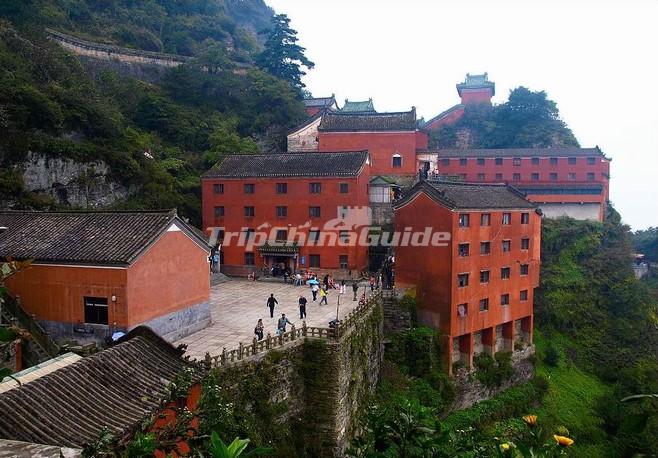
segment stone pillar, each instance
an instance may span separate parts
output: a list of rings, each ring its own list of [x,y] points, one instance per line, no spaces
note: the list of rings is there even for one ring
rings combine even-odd
[[[532,345],[533,341],[534,317],[532,315],[521,320],[522,324],[521,325],[523,334],[527,344]]]
[[[514,321],[510,321],[502,325],[503,329],[504,349],[506,351],[514,351]]]
[[[493,327],[489,328],[482,329],[482,336],[483,352],[488,354],[492,356],[495,354],[495,335],[494,328]]]
[[[468,368],[472,368],[473,364],[473,334],[469,333],[459,337],[460,360],[466,364]]]

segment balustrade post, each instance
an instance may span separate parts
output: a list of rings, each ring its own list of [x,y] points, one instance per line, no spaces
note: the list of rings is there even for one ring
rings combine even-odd
[[[266,343],[266,349],[270,349],[272,344],[272,338],[271,333],[269,333],[267,334]]]
[[[296,330],[294,324],[291,327],[291,334],[290,341],[295,340],[296,336]]]
[[[221,359],[222,365],[225,365],[227,361],[227,356],[226,347],[223,347],[222,353],[221,355]]]
[[[243,344],[244,343],[240,342],[238,348],[238,360],[241,360],[243,356]]]
[[[305,337],[307,336],[307,327],[305,319],[302,323],[302,336]]]
[[[258,352],[257,347],[257,340],[255,336],[252,341],[253,343],[253,353],[254,355]]]

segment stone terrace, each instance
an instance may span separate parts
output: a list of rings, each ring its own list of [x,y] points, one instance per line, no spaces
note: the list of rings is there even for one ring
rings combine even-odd
[[[303,326],[299,317],[298,298],[301,293],[308,299],[306,324],[309,326],[327,328],[330,321],[335,319],[338,295],[338,290],[330,290],[329,295],[329,305],[319,306],[319,297],[317,302],[312,302],[312,295],[308,286],[295,287],[289,284],[270,282],[252,282],[240,279],[230,279],[212,287],[210,296],[212,322],[210,326],[175,342],[174,345],[183,344],[189,345],[185,354],[200,360],[207,354],[220,355],[224,346],[228,351],[236,348],[239,343],[251,344],[254,336],[253,331],[258,319],[262,317],[265,328],[265,338],[269,332],[274,337],[278,318],[283,314],[299,329]],[[347,285],[345,294],[341,296],[338,318],[342,319],[357,306],[358,301],[352,301],[353,295],[351,285]],[[270,318],[266,300],[272,292],[279,303],[274,312],[274,318]],[[359,290],[359,297],[367,288],[364,282]],[[289,324],[286,330],[290,330]]]

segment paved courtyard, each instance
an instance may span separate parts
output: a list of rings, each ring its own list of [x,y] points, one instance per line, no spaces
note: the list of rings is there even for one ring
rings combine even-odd
[[[278,319],[283,312],[296,327],[301,327],[303,321],[299,319],[298,297],[302,293],[308,300],[306,326],[327,327],[329,322],[336,318],[338,290],[330,290],[328,299],[329,305],[319,306],[319,296],[317,302],[312,302],[312,296],[309,286],[296,287],[289,284],[270,282],[252,282],[240,279],[229,279],[211,287],[210,295],[212,324],[207,328],[192,334],[176,342],[175,345],[188,344],[187,354],[193,358],[202,359],[207,351],[214,356],[220,354],[224,346],[228,350],[236,348],[239,342],[251,343],[254,336],[253,331],[258,319],[262,317],[265,328],[264,334],[270,333],[274,336]],[[359,301],[353,301],[352,285],[347,285],[345,294],[341,296],[338,311],[341,319],[357,305]],[[266,300],[272,292],[278,302],[274,312],[274,318],[270,318]],[[362,283],[358,295],[364,292],[366,283]]]

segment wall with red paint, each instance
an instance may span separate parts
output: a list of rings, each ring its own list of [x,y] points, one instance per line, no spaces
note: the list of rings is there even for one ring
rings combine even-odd
[[[427,130],[434,130],[440,128],[441,126],[453,124],[463,116],[465,108],[464,106],[457,106],[444,116],[440,118],[426,124],[423,128]]]
[[[493,95],[491,89],[467,89],[461,88],[461,104],[469,104],[486,103],[491,104],[491,99]]]

